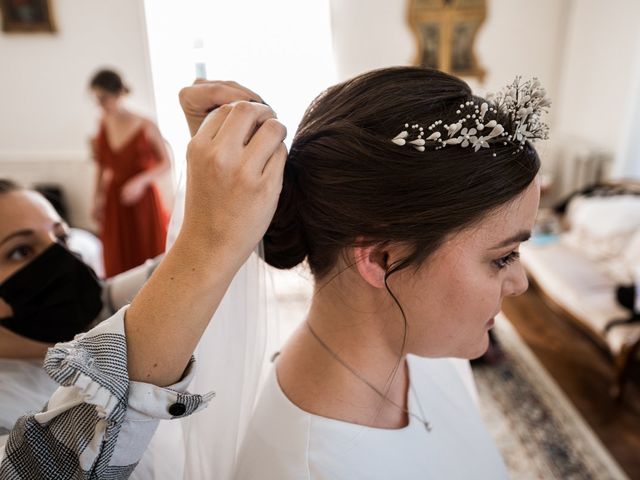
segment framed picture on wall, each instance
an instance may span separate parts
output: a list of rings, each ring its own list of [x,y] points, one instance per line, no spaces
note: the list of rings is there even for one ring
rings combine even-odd
[[[49,0],[0,0],[0,8],[2,16],[2,31],[9,33],[54,32],[56,31]]]
[[[474,77],[482,81],[486,73],[477,60],[474,48],[476,36],[486,17],[486,0],[408,0],[408,16],[409,24],[416,40],[417,52],[414,64],[434,68],[463,77]]]

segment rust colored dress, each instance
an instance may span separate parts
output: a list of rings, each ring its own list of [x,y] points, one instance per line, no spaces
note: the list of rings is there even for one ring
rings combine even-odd
[[[164,252],[168,220],[168,215],[163,206],[158,190],[153,183],[148,187],[138,202],[132,205],[124,205],[121,200],[121,190],[128,180],[140,173],[158,164],[160,160],[156,152],[146,137],[144,126],[140,127],[126,143],[116,151],[112,150],[107,140],[104,123],[95,139],[95,154],[97,161],[101,167],[112,172],[112,177],[105,193],[104,218],[100,234],[103,245],[103,253],[106,277],[110,277],[135,267]]]

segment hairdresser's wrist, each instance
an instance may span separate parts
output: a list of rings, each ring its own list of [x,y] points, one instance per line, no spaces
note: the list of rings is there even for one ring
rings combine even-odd
[[[246,241],[242,242],[234,241],[231,237],[210,228],[201,227],[194,225],[184,225],[179,234],[171,250],[175,256],[180,256],[182,260],[192,264],[197,271],[204,269],[201,274],[206,277],[227,273],[234,274],[246,260],[254,248],[246,245]]]

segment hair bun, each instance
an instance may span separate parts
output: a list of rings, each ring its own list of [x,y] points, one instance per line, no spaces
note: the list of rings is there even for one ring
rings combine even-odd
[[[284,172],[283,185],[275,214],[263,238],[264,252],[264,259],[270,265],[279,269],[290,269],[301,263],[309,253],[303,224],[299,212],[300,192],[293,165],[287,160]]]

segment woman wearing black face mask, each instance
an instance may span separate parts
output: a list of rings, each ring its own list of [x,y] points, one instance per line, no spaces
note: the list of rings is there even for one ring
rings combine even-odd
[[[38,193],[21,188],[9,181],[0,180],[0,386],[0,433],[11,428],[19,416],[28,411],[40,410],[57,385],[41,368],[46,349],[58,341],[68,340],[86,328],[96,317],[101,309],[100,286],[92,271],[66,249],[67,228],[50,204]]]
[[[12,341],[13,348],[22,347],[20,353],[3,352],[7,347],[5,342],[0,343],[0,355],[9,356],[38,353],[40,344],[50,344],[71,339],[76,334],[83,331],[96,318],[102,307],[101,287],[95,274],[79,257],[68,249],[66,243],[66,227],[49,203],[37,193],[19,188],[4,179],[0,181],[0,222],[0,300],[0,326],[21,337]],[[21,341],[24,338],[38,343]]]
[[[48,201],[38,193],[21,187],[8,180],[0,179],[0,435],[7,434],[21,415],[41,410],[58,386],[43,369],[43,360],[47,349],[56,343],[70,340],[129,301],[152,272],[160,259],[150,260],[144,265],[106,281],[99,281],[94,273],[76,254],[67,248],[68,228]]]
[[[71,340],[76,334],[84,331],[100,317],[104,319],[126,303],[134,295],[150,273],[149,269],[159,261],[153,261],[144,268],[139,267],[107,281],[99,282],[94,272],[82,260],[79,255],[67,248],[68,229],[50,203],[37,192],[22,188],[8,180],[0,179],[0,358],[42,358],[47,348],[58,342]],[[126,301],[121,301],[124,292]]]

